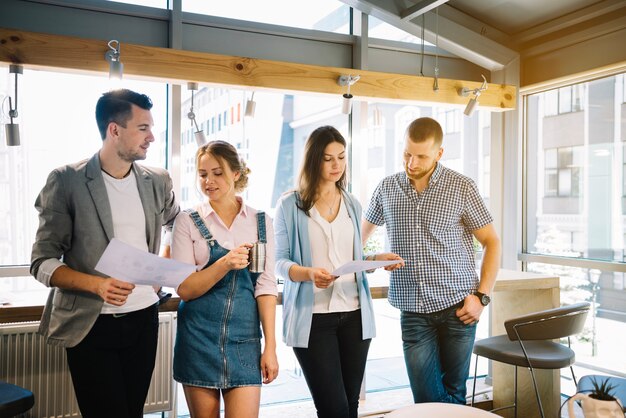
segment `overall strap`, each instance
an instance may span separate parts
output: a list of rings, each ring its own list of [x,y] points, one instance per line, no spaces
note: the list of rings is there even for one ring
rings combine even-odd
[[[258,211],[256,217],[257,215],[257,225],[259,241],[261,243],[267,243],[266,232],[266,224],[265,213],[262,211]]]
[[[183,211],[185,211],[191,218],[197,228],[205,240],[212,246],[214,241],[212,235],[204,222],[200,216],[198,212],[192,209],[187,209]]]

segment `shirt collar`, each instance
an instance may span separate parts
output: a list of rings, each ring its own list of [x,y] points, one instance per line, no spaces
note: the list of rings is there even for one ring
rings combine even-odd
[[[236,196],[237,201],[240,203],[240,209],[237,215],[238,216],[247,217],[248,215],[248,208],[244,203],[243,198],[240,196]],[[204,202],[206,203],[201,206],[204,208],[204,217],[207,218],[212,214],[215,213],[215,216],[217,216],[213,208],[210,204],[209,202]]]
[[[432,174],[429,180],[429,185],[433,184],[437,182],[441,176],[444,169],[443,170],[443,165],[438,162],[437,161],[435,169]]]
[[[429,182],[428,186],[434,185],[439,179],[443,173],[444,169],[443,165],[441,163],[437,162],[434,170],[429,179]],[[407,174],[405,170],[404,173],[404,181],[407,186],[412,187],[410,179]]]

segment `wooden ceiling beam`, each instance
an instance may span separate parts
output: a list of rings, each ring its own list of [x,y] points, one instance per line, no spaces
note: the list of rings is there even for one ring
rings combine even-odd
[[[466,105],[468,98],[459,96],[458,90],[464,87],[471,89],[479,88],[482,82],[445,79],[439,78],[439,91],[433,91],[433,78],[333,67],[328,67],[205,53],[122,43],[120,59],[124,66],[124,76],[131,78],[138,78],[185,85],[189,80],[201,83],[283,91],[334,94],[345,94],[345,88],[337,84],[339,75],[360,75],[360,80],[351,87],[351,92],[357,100],[364,99],[393,102],[422,102]],[[106,41],[47,34],[0,28],[0,62],[22,64],[26,68],[75,71],[104,74],[108,73],[109,65],[104,56],[108,48]],[[513,110],[516,100],[516,88],[510,85],[488,84],[488,89],[480,95],[480,106],[493,111]]]

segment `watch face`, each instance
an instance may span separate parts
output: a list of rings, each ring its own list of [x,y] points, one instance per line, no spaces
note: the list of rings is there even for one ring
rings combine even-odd
[[[478,291],[476,291],[475,290],[474,295],[478,297],[480,302],[483,306],[487,306],[490,302],[490,300],[491,300],[489,296]]]

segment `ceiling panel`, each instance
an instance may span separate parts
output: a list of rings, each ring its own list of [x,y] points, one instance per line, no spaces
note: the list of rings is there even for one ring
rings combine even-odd
[[[509,35],[513,35],[549,21],[598,3],[603,2],[596,0],[473,0],[451,0],[446,4],[469,15]]]

